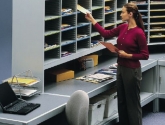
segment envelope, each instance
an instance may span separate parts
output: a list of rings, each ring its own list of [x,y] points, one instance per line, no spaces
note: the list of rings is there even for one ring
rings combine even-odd
[[[85,14],[90,13],[92,13],[90,11],[81,6],[82,5],[77,4],[77,10],[78,10],[83,13]]]

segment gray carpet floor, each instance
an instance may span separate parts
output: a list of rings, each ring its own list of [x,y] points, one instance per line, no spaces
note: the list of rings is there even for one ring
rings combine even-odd
[[[165,99],[160,99],[159,102],[159,109],[160,111],[155,113],[151,112],[153,111],[152,109],[153,105],[152,102],[148,104],[142,108],[143,110],[143,117],[142,121],[143,125],[165,125]]]
[[[160,112],[156,113],[150,112],[144,112],[146,113],[142,113],[144,114],[143,117],[142,121],[142,125],[165,125],[165,112]]]
[[[153,104],[152,102],[148,104],[142,108],[143,112],[142,125],[165,125],[165,99],[161,99],[159,100],[160,102],[159,109],[160,111],[155,113],[154,114],[153,109],[152,106],[153,108]],[[114,124],[117,125],[119,125],[119,123]]]

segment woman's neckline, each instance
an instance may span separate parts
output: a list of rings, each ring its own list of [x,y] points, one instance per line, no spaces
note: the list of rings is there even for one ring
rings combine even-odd
[[[132,27],[128,28],[127,26],[127,30],[131,30],[137,28],[137,24],[135,27]]]

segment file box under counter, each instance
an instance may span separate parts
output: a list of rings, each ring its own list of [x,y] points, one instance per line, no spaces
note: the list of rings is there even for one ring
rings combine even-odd
[[[117,113],[118,113],[117,98],[117,93],[115,89],[111,89],[105,92],[100,95],[103,99],[106,98],[106,102],[105,106],[104,117],[107,118]]]
[[[88,125],[95,125],[101,122],[102,121],[103,121],[105,107],[106,99],[104,98],[100,98],[99,96],[95,96],[97,97],[94,97],[90,99],[89,110],[88,121]]]

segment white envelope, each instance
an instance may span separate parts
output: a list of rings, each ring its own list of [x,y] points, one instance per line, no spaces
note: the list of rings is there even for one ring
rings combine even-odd
[[[77,7],[77,11],[78,10],[83,13],[85,14],[90,13],[91,13],[91,12],[80,5],[78,3]]]

